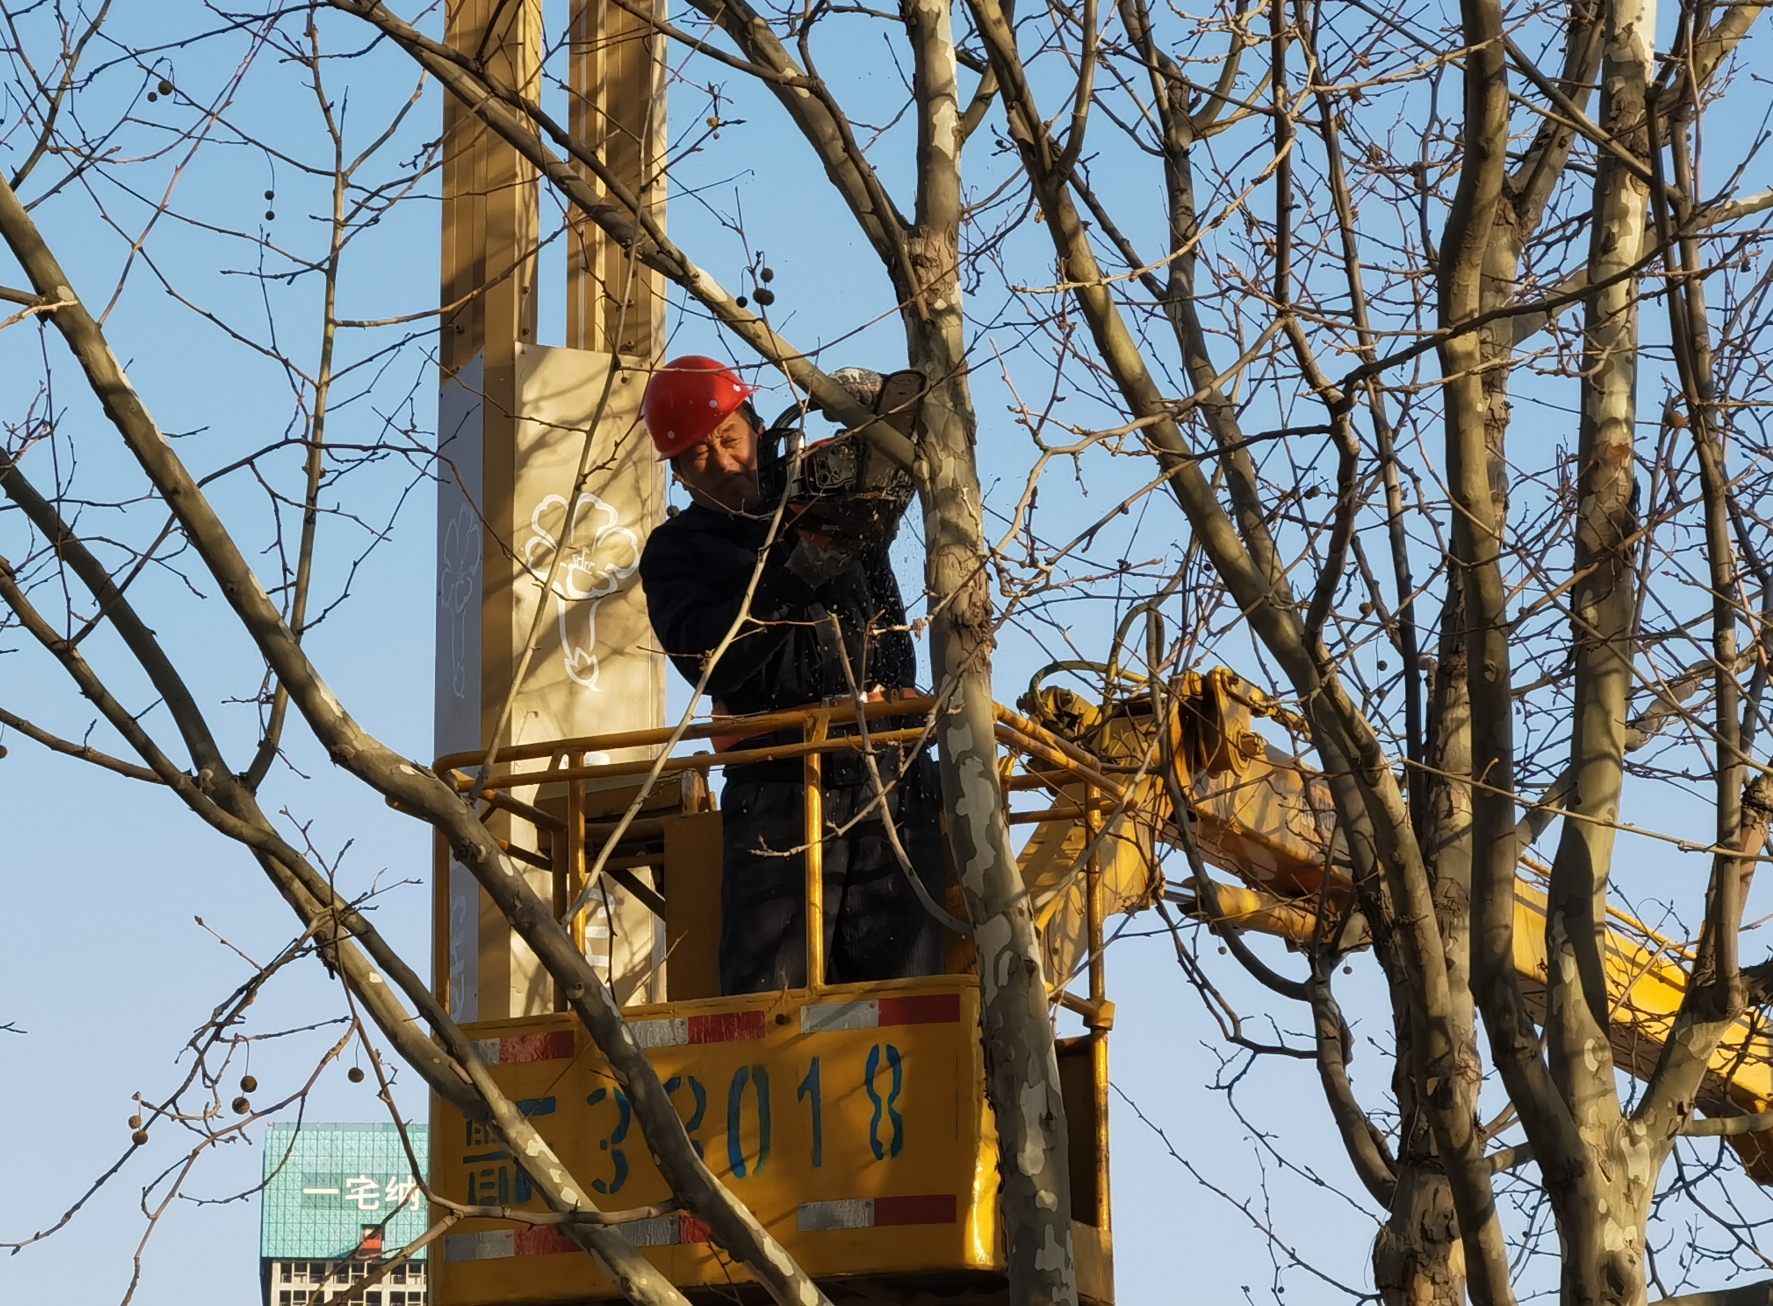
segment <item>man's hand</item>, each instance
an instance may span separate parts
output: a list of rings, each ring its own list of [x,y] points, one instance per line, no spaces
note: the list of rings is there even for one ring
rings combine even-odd
[[[787,570],[812,589],[817,589],[856,566],[861,559],[861,546],[855,542],[827,531],[796,530],[799,538],[790,553],[786,563]]]

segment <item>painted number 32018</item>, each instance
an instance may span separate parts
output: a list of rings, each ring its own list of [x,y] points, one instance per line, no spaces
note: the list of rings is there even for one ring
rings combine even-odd
[[[752,1063],[735,1069],[725,1093],[727,1161],[733,1177],[743,1179],[763,1173],[771,1152],[771,1081],[767,1067]],[[872,1107],[868,1142],[875,1161],[897,1158],[904,1149],[905,1123],[899,1108],[905,1081],[903,1053],[891,1044],[874,1044],[860,1069],[861,1087]],[[611,1106],[616,1114],[598,1148],[609,1156],[609,1173],[591,1180],[595,1191],[606,1195],[620,1191],[630,1175],[630,1164],[623,1148],[632,1127],[632,1107],[620,1088],[599,1087],[586,1098],[588,1107]],[[698,1136],[706,1121],[710,1095],[704,1083],[694,1075],[674,1075],[662,1087],[677,1107],[698,1157],[703,1155],[703,1143]],[[823,1057],[814,1056],[796,1091],[796,1100],[808,1104],[811,1129],[811,1165],[821,1168],[824,1158]]]

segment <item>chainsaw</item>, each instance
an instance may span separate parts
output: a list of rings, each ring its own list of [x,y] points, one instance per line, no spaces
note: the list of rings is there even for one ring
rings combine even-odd
[[[799,403],[780,414],[760,437],[758,463],[760,489],[765,503],[787,502],[793,526],[803,531],[826,533],[868,543],[891,540],[915,493],[910,473],[895,465],[859,431],[845,431],[825,439],[807,442],[803,423],[809,406]],[[922,374],[909,369],[885,375],[848,367],[833,374],[835,379],[879,416],[882,422],[910,440],[914,439],[925,385]]]

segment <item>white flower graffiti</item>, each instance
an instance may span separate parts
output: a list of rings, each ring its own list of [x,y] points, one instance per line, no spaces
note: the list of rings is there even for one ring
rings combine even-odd
[[[462,698],[467,690],[467,622],[470,609],[478,616],[478,582],[482,561],[482,532],[478,518],[470,505],[464,504],[444,530],[439,568],[438,594],[441,622],[447,629],[451,660],[451,686],[455,698]]]
[[[590,690],[598,690],[599,663],[595,653],[597,611],[604,600],[618,593],[624,581],[638,571],[641,541],[634,531],[620,524],[618,512],[596,494],[580,493],[568,520],[566,499],[552,494],[538,502],[530,522],[533,534],[524,547],[524,563],[539,583],[546,584],[556,551],[561,554],[552,589],[556,603],[565,670],[572,681]]]

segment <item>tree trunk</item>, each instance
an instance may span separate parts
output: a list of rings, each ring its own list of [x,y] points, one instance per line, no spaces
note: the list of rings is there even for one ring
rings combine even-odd
[[[1374,1281],[1382,1306],[1463,1306],[1465,1299],[1465,1261],[1451,1189],[1445,1174],[1430,1157],[1415,1158],[1400,1165],[1396,1194],[1387,1220],[1376,1237],[1373,1252]]]
[[[1560,1306],[1640,1306],[1648,1300],[1644,1246],[1650,1200],[1666,1149],[1662,1141],[1625,1137],[1635,1127],[1624,1121],[1613,1130],[1607,1146],[1597,1145],[1588,1165],[1566,1182],[1548,1186],[1556,1213],[1562,1258],[1560,1281]]]
[[[937,736],[949,841],[973,927],[982,991],[982,1020],[989,1095],[995,1110],[1000,1149],[1001,1203],[1010,1276],[1010,1300],[1017,1306],[1076,1306],[1067,1139],[1047,990],[1030,903],[1012,850],[997,766],[990,654],[995,641],[975,451],[976,425],[960,352],[963,342],[959,312],[952,313],[950,332],[930,332],[912,363],[936,381],[924,403],[927,486],[924,506],[931,627],[931,654],[938,705]]]
[[[1576,1158],[1541,1150],[1547,1187],[1564,1252],[1560,1291],[1564,1306],[1632,1306],[1645,1300],[1645,1232],[1649,1195],[1664,1156],[1662,1139],[1647,1147],[1644,1129],[1623,1118],[1615,1080],[1603,955],[1607,889],[1620,805],[1636,643],[1635,567],[1638,280],[1633,267],[1643,243],[1649,191],[1631,162],[1648,157],[1648,90],[1653,72],[1654,0],[1612,0],[1606,7],[1600,123],[1616,146],[1598,153],[1588,268],[1597,287],[1585,305],[1575,520],[1571,630],[1574,671],[1569,807],[1582,819],[1564,818],[1549,888],[1545,939],[1550,969],[1544,1034],[1552,1076],[1582,1145]],[[1530,1138],[1543,1122],[1523,1111]]]
[[[949,842],[971,920],[980,978],[987,1087],[999,1134],[1000,1199],[1012,1306],[1076,1306],[1066,1126],[1047,987],[1030,903],[1011,844],[997,762],[991,666],[994,618],[976,458],[977,420],[967,380],[967,330],[958,265],[962,213],[960,103],[951,0],[909,0],[902,10],[913,46],[918,130],[917,211],[906,241],[913,294],[902,310],[911,364],[931,382],[923,407],[923,503],[933,679],[938,701],[936,729]]]

